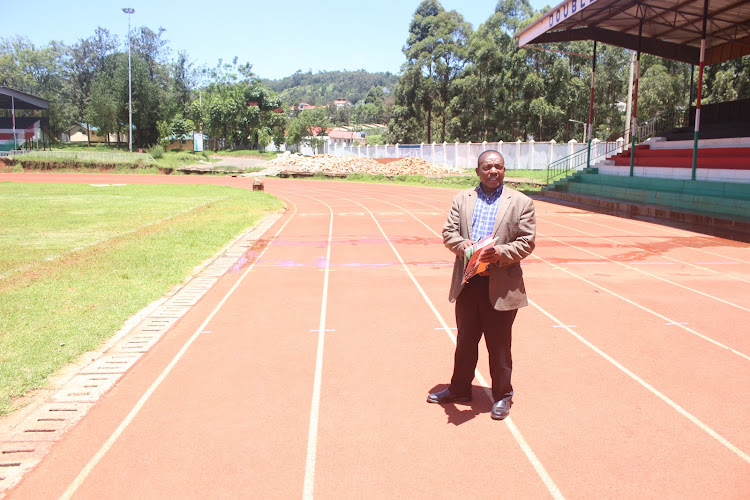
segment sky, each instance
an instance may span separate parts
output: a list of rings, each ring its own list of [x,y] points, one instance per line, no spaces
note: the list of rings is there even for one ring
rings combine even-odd
[[[213,2],[186,0],[171,3],[160,0],[121,0],[117,2],[62,2],[58,0],[36,0],[30,4],[23,2],[9,2],[1,8],[3,19],[0,38],[23,36],[39,47],[55,40],[71,45],[94,34],[96,27],[105,28],[125,43],[128,27],[128,15],[122,12],[121,7],[135,8],[131,18],[132,27],[148,26],[151,30],[166,29],[164,35],[174,59],[178,51],[184,51],[196,65],[216,66],[219,59],[251,63],[255,74],[262,78],[279,79],[292,74],[298,70],[305,72],[364,69],[370,72],[388,71],[396,74],[404,60],[402,49],[408,34],[408,27],[420,0],[379,0],[368,2],[332,0],[309,1],[293,0],[278,1],[232,0]],[[445,10],[457,10],[476,30],[494,11],[496,0],[440,0]],[[535,9],[557,5],[558,1],[530,0]]]

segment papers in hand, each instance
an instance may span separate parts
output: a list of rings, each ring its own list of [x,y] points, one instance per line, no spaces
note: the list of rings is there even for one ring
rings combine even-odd
[[[466,248],[464,261],[465,267],[465,271],[463,279],[463,283],[467,282],[474,276],[485,271],[489,265],[489,262],[480,262],[480,257],[488,248],[493,247],[498,240],[498,237],[493,238],[488,236]]]

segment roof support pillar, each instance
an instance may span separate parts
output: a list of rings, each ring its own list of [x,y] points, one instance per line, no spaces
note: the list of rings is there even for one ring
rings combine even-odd
[[[597,43],[595,39],[594,43],[592,63],[592,72],[590,96],[590,105],[588,125],[587,157],[587,168],[590,168],[591,150],[591,146],[593,134],[593,114],[595,81],[596,65],[596,57]]]
[[[643,20],[641,19],[639,26],[639,30],[638,49],[636,58],[634,91],[632,121],[630,130],[631,140],[631,151],[629,176],[634,176],[634,170],[635,148],[638,137],[637,128],[637,105],[640,70],[641,49],[642,43],[642,36]]]
[[[17,140],[16,136],[15,117],[15,100],[13,96],[11,96],[11,109],[12,127],[13,141],[14,147],[13,145],[13,150],[17,150]]]
[[[701,104],[703,77],[704,67],[706,34],[707,30],[708,8],[709,0],[704,0],[704,11],[702,29],[702,34],[700,52],[700,58],[698,80],[696,104],[694,141],[691,175],[691,180],[696,180],[698,147],[700,127]]]

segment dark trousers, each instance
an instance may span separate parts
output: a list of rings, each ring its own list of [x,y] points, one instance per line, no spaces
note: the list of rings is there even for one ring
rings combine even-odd
[[[478,358],[478,345],[483,333],[489,356],[490,373],[492,380],[492,394],[495,402],[512,397],[513,393],[511,382],[512,363],[511,350],[511,332],[517,310],[499,311],[493,308],[489,299],[489,277],[475,276],[464,287],[457,299],[455,309],[458,332],[454,361],[454,369],[450,387],[451,391],[460,394],[470,393]]]

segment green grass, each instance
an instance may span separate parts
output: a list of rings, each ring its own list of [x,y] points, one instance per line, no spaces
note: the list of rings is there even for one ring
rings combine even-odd
[[[412,185],[416,186],[435,187],[441,187],[457,189],[461,189],[473,187],[478,185],[478,179],[475,174],[467,175],[436,177],[428,177],[421,175],[400,175],[389,178],[383,175],[361,174],[350,174],[343,178],[337,178],[329,177],[321,173],[317,173],[307,179],[324,180],[343,182],[349,181],[378,183]],[[541,190],[541,186],[530,183],[513,183],[516,189],[527,194],[536,194]],[[511,182],[512,177],[506,174],[506,179]],[[528,180],[529,177],[522,177]]]
[[[276,158],[279,152],[273,151],[260,152],[256,150],[224,150],[220,151],[211,153],[213,157],[214,156],[234,156],[254,158],[271,160]]]
[[[547,179],[547,170],[545,169],[540,170],[518,169],[506,169],[505,175],[506,179],[527,179],[533,181],[546,183]],[[467,175],[475,176],[475,169],[466,169]]]
[[[191,270],[271,210],[278,210],[282,203],[266,193],[221,186],[106,186],[0,183],[0,218],[3,222],[0,263],[0,415],[12,412],[20,396],[44,385],[51,374],[83,353],[94,349],[118,330],[125,320],[184,280]]]
[[[114,149],[100,146],[92,146],[92,148],[65,148],[60,150],[64,152],[58,157],[54,157],[29,154],[18,158],[14,167],[7,167],[1,170],[8,171],[17,171],[21,170],[19,161],[33,161],[37,163],[28,167],[33,170],[46,169],[61,173],[74,172],[100,172],[149,174],[176,173],[177,168],[202,162],[209,163],[219,161],[210,156],[210,152],[195,152],[189,151],[165,152],[162,157],[148,162],[143,161],[113,160],[106,159],[104,154],[113,152],[126,153],[128,151],[118,151]],[[102,153],[102,158],[70,157],[69,152],[94,153]],[[54,161],[55,166],[48,166]]]
[[[115,144],[109,145],[105,143],[92,143],[90,147],[86,142],[81,143],[77,142],[68,142],[64,143],[58,142],[51,145],[52,150],[77,151],[90,151],[113,152],[127,152],[129,148],[127,138],[123,144],[122,142],[118,149]]]

